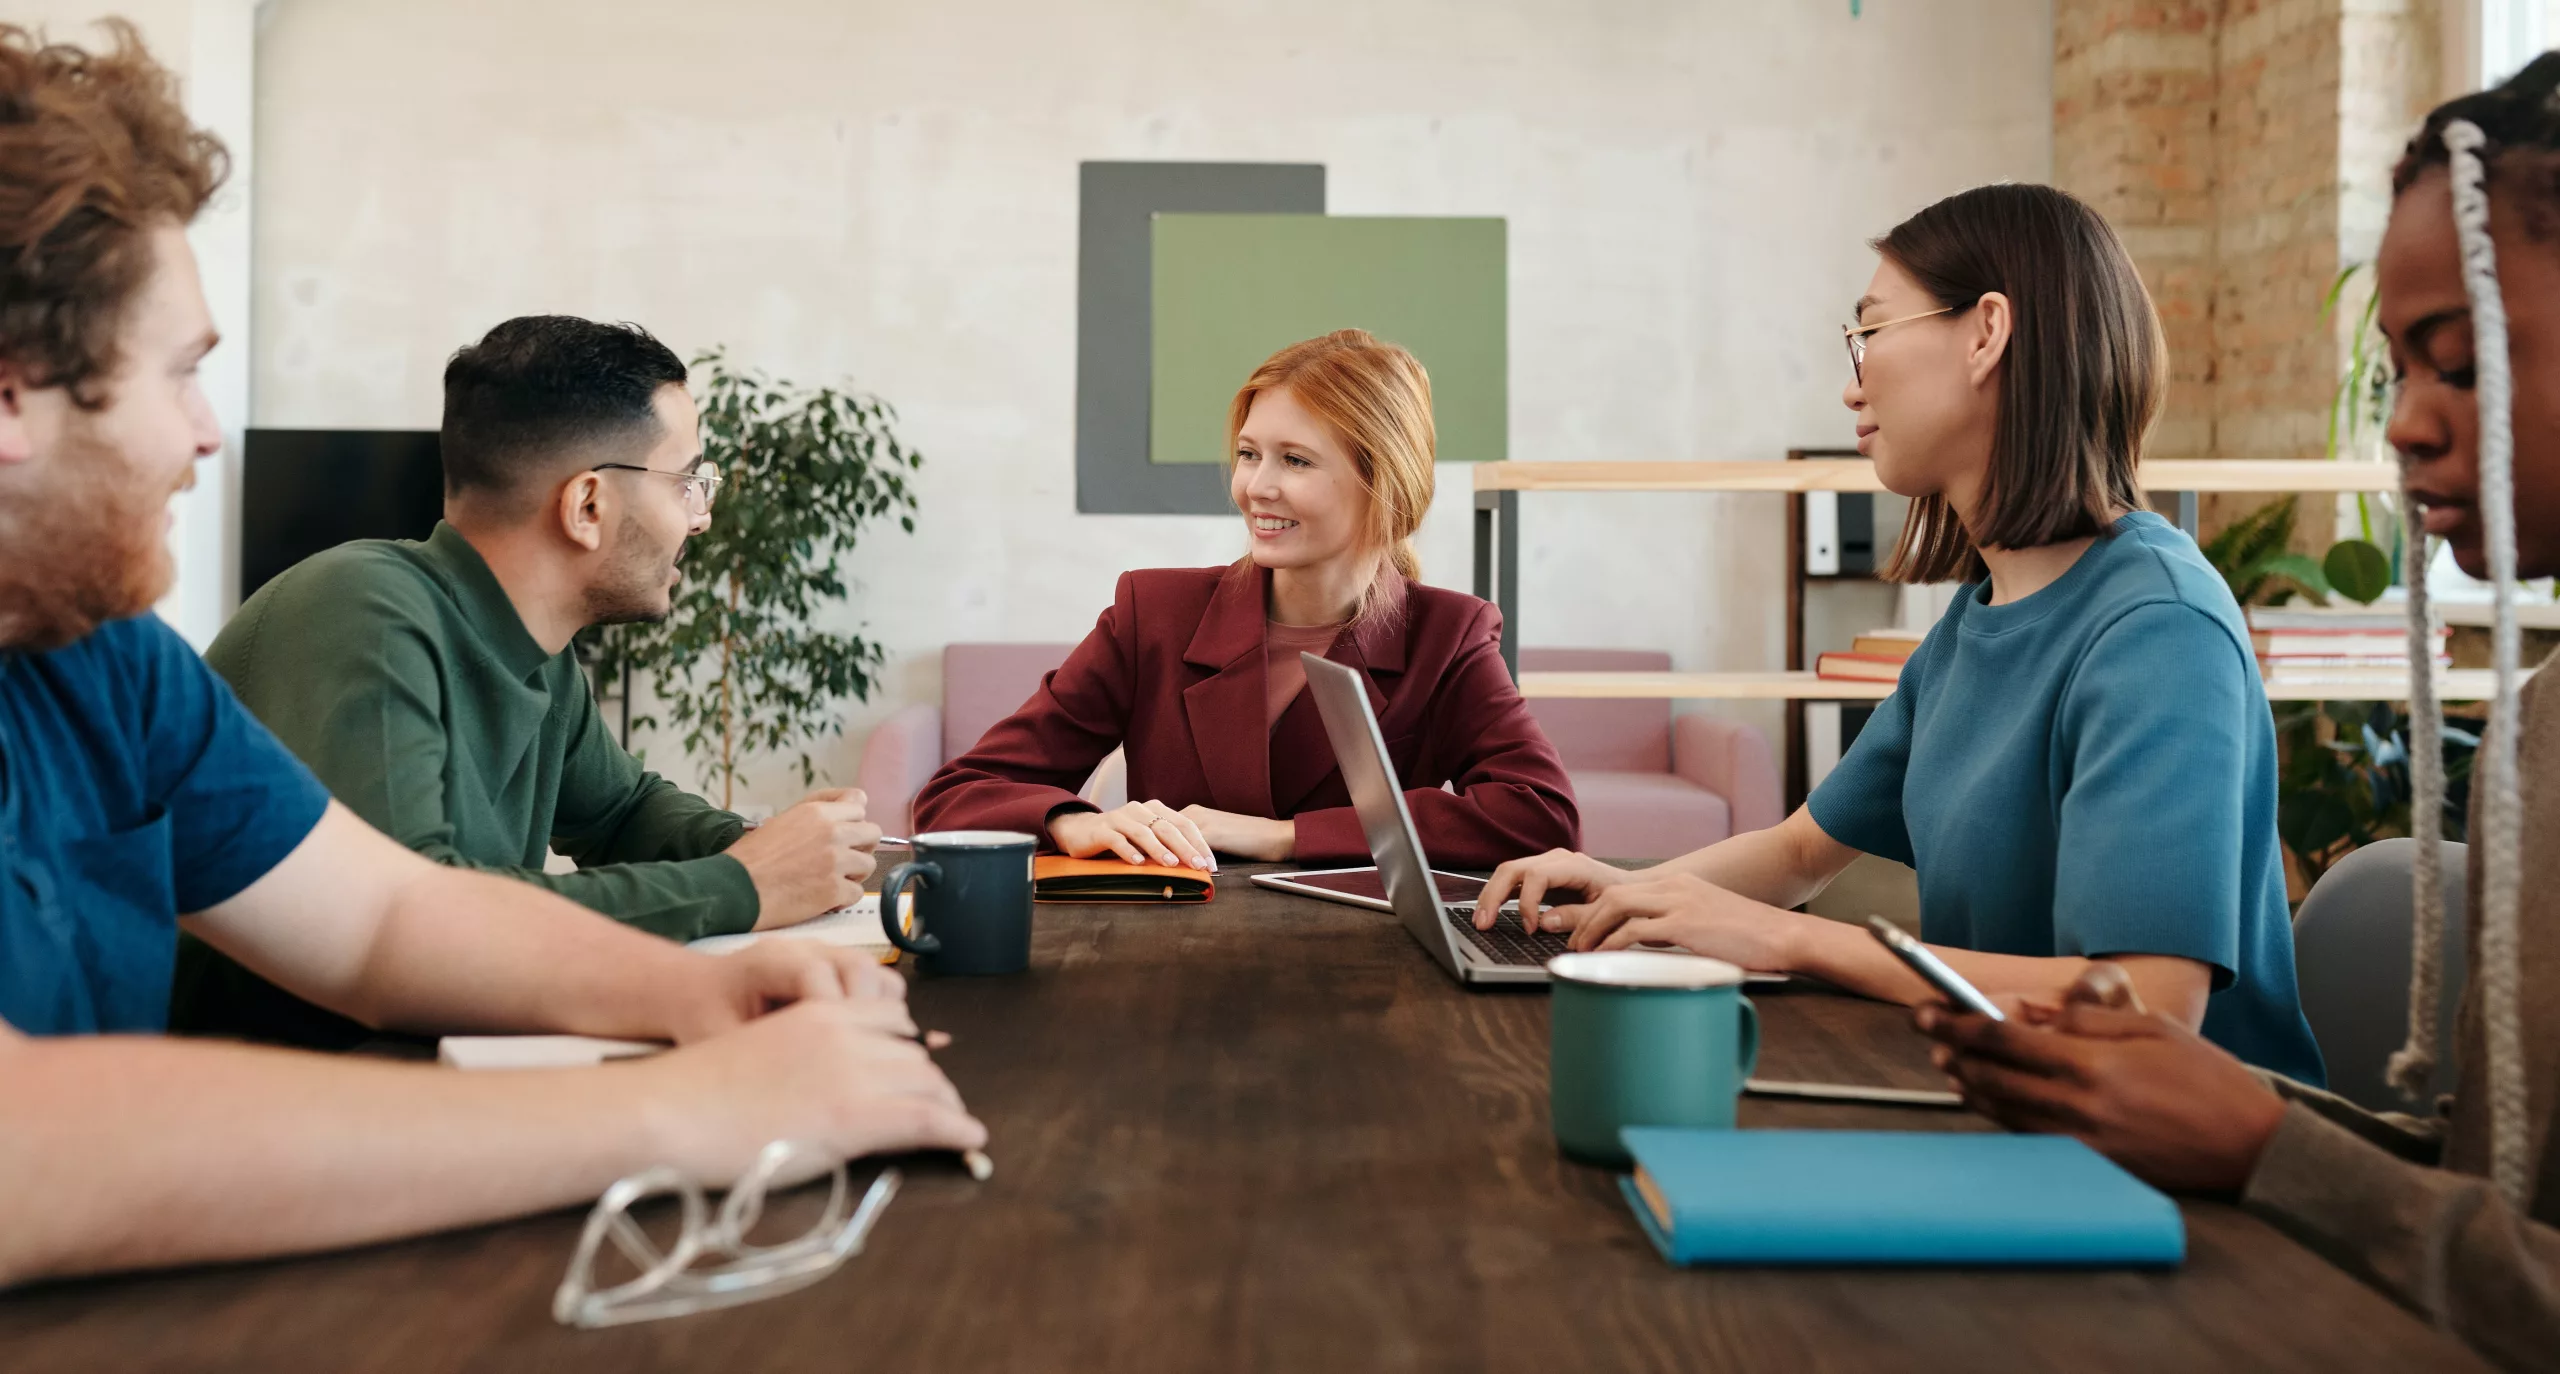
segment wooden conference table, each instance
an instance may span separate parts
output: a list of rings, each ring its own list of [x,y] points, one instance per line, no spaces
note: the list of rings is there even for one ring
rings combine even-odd
[[[0,1298],[0,1369],[49,1370],[671,1371],[1600,1369],[2043,1370],[2479,1368],[2459,1346],[2250,1216],[2223,1204],[2189,1203],[2190,1259],[2178,1272],[1674,1271],[1639,1236],[1610,1174],[1563,1161],[1548,1134],[1545,994],[1460,991],[1383,915],[1274,894],[1229,868],[1207,908],[1040,907],[1033,970],[1012,978],[918,982],[918,1019],[958,1037],[940,1058],[991,1132],[997,1175],[982,1186],[940,1160],[918,1161],[861,1255],[814,1288],[729,1311],[593,1332],[556,1326],[548,1310],[584,1210],[346,1254],[51,1286]],[[1759,992],[1767,1075],[1931,1087],[1922,1045],[1896,1009],[1821,991]],[[1980,1130],[1964,1113],[1745,1100],[1745,1126]]]

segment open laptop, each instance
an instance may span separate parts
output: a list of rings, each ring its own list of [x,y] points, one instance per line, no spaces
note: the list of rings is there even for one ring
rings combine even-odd
[[[1411,935],[1444,969],[1464,984],[1546,983],[1546,961],[1569,950],[1567,933],[1525,930],[1514,903],[1506,903],[1492,930],[1480,931],[1472,924],[1481,881],[1431,869],[1358,670],[1311,654],[1300,655],[1376,867],[1255,875],[1256,884],[1394,912]],[[1754,971],[1746,976],[1750,983],[1786,983],[1788,975]]]
[[[1546,983],[1545,962],[1568,949],[1565,933],[1524,930],[1514,908],[1508,905],[1491,932],[1474,929],[1472,904],[1453,900],[1448,886],[1481,888],[1481,882],[1434,873],[1424,852],[1358,669],[1304,653],[1309,691],[1314,695],[1382,883],[1387,905],[1435,961],[1464,984]],[[1286,891],[1290,880],[1334,877],[1330,874],[1263,874]],[[1317,892],[1311,894],[1344,901],[1351,893]]]

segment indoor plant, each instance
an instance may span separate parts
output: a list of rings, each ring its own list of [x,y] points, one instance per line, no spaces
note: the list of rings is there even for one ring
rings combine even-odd
[[[2407,714],[2398,703],[2284,701],[2271,703],[2279,757],[2278,833],[2307,885],[2347,852],[2376,839],[2409,834]],[[2242,605],[2278,604],[2297,595],[2319,603],[2336,594],[2369,605],[2391,584],[2395,559],[2367,539],[2340,539],[2319,560],[2291,548],[2296,523],[2297,499],[2288,495],[2245,514],[2204,544],[2204,551]],[[2457,841],[2464,833],[2463,787],[2477,738],[2449,723],[2443,735],[2449,789],[2444,834]],[[2396,544],[2397,521],[2388,526]],[[2370,529],[2372,511],[2361,512]]]
[[[725,479],[709,528],[686,546],[671,616],[661,622],[608,627],[597,632],[591,651],[602,681],[625,686],[625,725],[677,729],[706,786],[718,783],[723,806],[732,806],[743,761],[755,754],[794,748],[804,786],[815,782],[817,768],[805,745],[842,727],[834,702],[868,698],[885,651],[863,635],[814,629],[813,616],[849,593],[840,567],[866,525],[891,516],[911,534],[916,501],[909,481],[923,459],[898,438],[889,404],[849,388],[804,388],[736,367],[716,348],[694,359],[705,460],[718,465]],[[648,677],[655,712],[631,716],[626,676]]]

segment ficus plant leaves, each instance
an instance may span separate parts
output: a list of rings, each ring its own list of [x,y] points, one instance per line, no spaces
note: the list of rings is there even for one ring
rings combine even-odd
[[[635,726],[673,728],[707,787],[717,786],[728,805],[745,762],[760,754],[793,752],[804,786],[816,781],[810,744],[841,729],[840,701],[868,699],[886,655],[881,645],[859,634],[814,629],[812,620],[850,595],[842,567],[866,527],[888,518],[911,534],[916,503],[912,480],[924,459],[899,439],[888,403],[845,387],[800,387],[733,364],[721,349],[694,358],[705,456],[726,478],[710,527],[687,545],[672,614],[663,623],[614,626],[595,633],[595,658],[609,683],[627,672],[648,677],[658,713],[634,718]]]

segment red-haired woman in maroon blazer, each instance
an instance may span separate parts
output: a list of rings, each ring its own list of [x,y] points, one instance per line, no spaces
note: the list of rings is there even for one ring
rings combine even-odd
[[[1125,574],[1097,626],[1027,704],[932,778],[913,804],[918,830],[1005,829],[1039,834],[1062,853],[1214,869],[1214,854],[1316,865],[1366,862],[1368,850],[1298,656],[1301,650],[1360,668],[1423,842],[1436,864],[1475,868],[1578,843],[1578,813],[1560,760],[1533,720],[1498,654],[1499,612],[1476,597],[1420,585],[1410,539],[1433,495],[1434,432],[1427,375],[1408,351],[1344,330],[1285,349],[1257,369],[1230,407],[1231,492],[1253,539],[1249,557],[1227,568],[1146,570]],[[1074,791],[1114,747],[1126,746],[1130,805],[1103,814]]]

